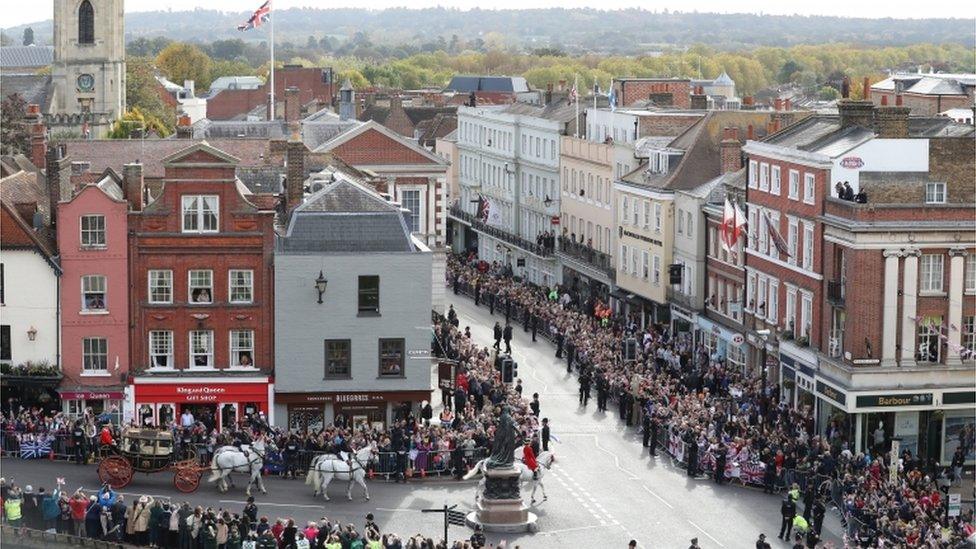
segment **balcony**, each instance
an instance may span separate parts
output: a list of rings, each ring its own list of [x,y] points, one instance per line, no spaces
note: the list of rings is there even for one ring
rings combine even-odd
[[[702,308],[702,304],[697,301],[693,296],[689,296],[679,289],[677,289],[672,286],[668,286],[666,294],[668,302],[690,311],[700,311]]]
[[[460,205],[456,204],[448,210],[451,216],[468,224],[475,230],[479,232],[505,242],[540,257],[547,258],[552,257],[554,251],[538,244],[512,234],[500,228],[491,226],[481,220],[478,216],[464,211]]]
[[[882,366],[879,359],[856,358],[848,359],[843,356],[833,357],[821,352],[818,356],[818,369],[823,375],[840,383],[850,390],[913,389],[926,389],[946,387],[971,387],[976,370],[971,360],[958,365],[949,365],[920,362],[899,366]]]
[[[608,254],[604,253],[582,243],[576,242],[571,238],[563,236],[558,236],[559,250],[562,254],[584,262],[593,268],[610,273],[614,271],[614,265],[612,257]]]
[[[846,290],[844,281],[827,281],[827,298],[828,302],[837,307],[845,307],[845,298]]]

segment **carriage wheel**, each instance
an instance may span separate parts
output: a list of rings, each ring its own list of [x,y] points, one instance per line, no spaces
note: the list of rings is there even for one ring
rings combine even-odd
[[[202,473],[199,469],[179,468],[174,472],[174,485],[176,489],[183,493],[188,493],[195,492],[199,485]]]
[[[117,490],[126,486],[131,482],[133,475],[133,470],[132,466],[125,458],[118,456],[111,456],[102,460],[98,467],[98,476],[102,482],[108,484],[112,488]]]

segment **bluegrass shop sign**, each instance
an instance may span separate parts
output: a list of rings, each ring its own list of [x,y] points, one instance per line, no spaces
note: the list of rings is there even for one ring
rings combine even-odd
[[[932,405],[933,399],[932,393],[913,393],[909,394],[877,395],[859,395],[856,399],[857,408],[893,407],[910,406],[927,406]]]

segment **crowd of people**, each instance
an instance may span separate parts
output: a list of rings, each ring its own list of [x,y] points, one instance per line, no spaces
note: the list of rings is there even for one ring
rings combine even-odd
[[[840,505],[853,542],[891,547],[953,547],[972,533],[972,510],[956,518],[946,518],[944,497],[939,496],[939,482],[945,471],[926,470],[908,453],[896,462],[897,475],[889,476],[890,456],[877,448],[855,453],[841,426],[832,421],[823,433],[818,434],[810,407],[794,408],[780,396],[776,383],[763,384],[761,376],[732,367],[721,357],[670,332],[666,326],[639,328],[634,318],[594,314],[607,311],[606,304],[593,299],[582,300],[564,288],[541,288],[516,280],[503,265],[486,263],[471,255],[450,257],[447,275],[455,293],[462,292],[472,295],[476,303],[504,315],[506,327],[521,320],[525,331],[542,331],[556,344],[556,358],[566,358],[567,371],[579,373],[580,406],[587,406],[594,389],[598,408],[605,411],[614,399],[619,416],[630,425],[640,426],[651,455],[655,455],[658,445],[668,447],[680,440],[676,452],[688,466],[688,475],[698,476],[710,469],[716,482],[724,482],[748,466],[759,472],[757,480],[769,493],[784,493],[784,528],[780,539],[789,539],[796,524],[807,548],[818,546],[825,506]]]
[[[4,523],[10,526],[70,535],[78,537],[160,549],[479,549],[486,546],[484,534],[477,530],[469,539],[457,540],[449,546],[444,540],[436,541],[421,534],[405,537],[381,531],[372,514],[366,514],[362,528],[323,516],[318,520],[301,523],[290,517],[271,518],[261,514],[254,498],[249,497],[240,512],[222,508],[205,507],[145,495],[128,500],[107,486],[90,495],[81,489],[71,493],[65,490],[63,481],[59,478],[54,489],[49,491],[0,479],[0,504]]]

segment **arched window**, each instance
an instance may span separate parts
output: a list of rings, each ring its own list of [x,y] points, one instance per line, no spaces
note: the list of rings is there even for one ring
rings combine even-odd
[[[93,8],[89,0],[84,0],[79,7],[78,16],[79,27],[78,28],[78,42],[81,44],[94,44],[94,15]]]

